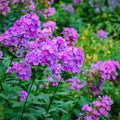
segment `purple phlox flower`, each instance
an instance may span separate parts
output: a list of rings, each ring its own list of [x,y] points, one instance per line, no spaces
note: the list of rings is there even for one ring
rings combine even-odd
[[[64,39],[67,41],[68,45],[74,45],[74,41],[75,43],[78,39],[78,35],[77,31],[73,28],[64,28],[62,32],[60,33],[62,34]]]
[[[66,50],[68,46],[66,41],[64,41],[66,40],[59,36],[57,37],[56,37],[52,40],[54,41],[56,46],[57,46],[58,50],[57,48],[59,54],[62,54],[61,53]],[[60,55],[59,55],[59,59],[60,57]]]
[[[75,77],[74,78],[70,78],[65,81],[69,83],[70,83],[70,89],[71,89],[79,91],[84,87],[86,86],[86,83],[83,81],[81,81]]]
[[[31,51],[26,54],[25,61],[31,65],[31,66],[35,66],[39,64],[40,60],[41,52],[39,49],[35,49]]]
[[[61,66],[63,67],[62,70],[65,71],[69,72],[78,73],[80,72],[82,68],[82,64],[84,63],[84,55],[83,51],[79,48],[77,48],[69,46],[70,47],[67,47],[64,51],[60,53],[60,57],[62,57],[60,59],[63,65]]]
[[[115,81],[118,76],[117,70],[120,70],[120,63],[117,61],[112,60],[108,60],[106,61],[99,61],[95,64],[92,64],[90,70],[86,70],[88,71],[84,72],[84,76],[85,74],[88,78],[88,82],[87,82],[91,89],[93,94],[96,95],[98,95],[102,90],[103,83],[107,80],[113,80],[113,82]],[[97,81],[96,79],[97,77]]]
[[[3,41],[5,36],[2,34],[0,34],[0,42],[2,42]]]
[[[51,29],[52,32],[54,32],[57,28],[56,22],[52,21],[49,21],[43,24],[43,26],[44,28]]]
[[[61,80],[61,76],[59,75],[55,76],[57,75],[52,75],[54,76],[49,76],[48,79],[51,85],[54,86],[58,86],[59,81]],[[56,79],[56,80],[55,81],[55,79]]]
[[[88,105],[88,104],[83,105],[82,110],[85,111],[86,115],[85,120],[99,120],[100,116],[102,116],[107,117],[108,113],[109,112],[111,107],[110,107],[113,103],[113,101],[111,100],[112,99],[107,96],[100,97],[100,95],[97,100],[93,102],[92,101],[92,105]]]
[[[39,14],[42,14],[44,17],[46,19],[51,16],[55,14],[55,8],[53,7],[48,7],[50,8],[39,11]]]
[[[38,16],[34,13],[28,13],[30,14],[25,14],[27,15],[23,16],[13,24],[15,25],[11,27],[6,31],[5,32],[3,35],[4,35],[4,42],[5,46],[13,46],[17,48],[21,48],[20,49],[24,47],[25,48],[27,47],[29,42],[31,39],[35,39],[37,38],[40,31],[40,22]]]
[[[44,65],[48,65],[49,67],[56,64],[57,62],[58,55],[57,52],[57,47],[56,47],[54,42],[50,40],[46,40],[48,41],[42,42],[39,46],[39,47],[41,51],[40,60],[40,64],[44,66]]]
[[[25,62],[21,63],[23,64],[16,63],[18,62],[13,62],[12,65],[12,67],[8,67],[7,71],[5,72],[8,73],[13,73],[13,72],[17,73],[18,78],[22,80],[30,80],[31,74],[31,69],[29,65]]]
[[[112,60],[109,60],[104,62],[102,61],[98,61],[96,64],[92,65],[91,69],[92,67],[92,69],[100,71],[101,79],[103,81],[110,80],[111,79],[115,80],[118,75],[117,70],[118,69],[120,69],[120,63],[116,61]]]
[[[62,4],[61,7],[65,10],[69,12],[70,14],[74,13],[74,9],[72,5],[68,5]]]
[[[73,3],[76,5],[81,2],[83,2],[83,0],[73,0]]]
[[[54,3],[54,0],[48,0],[48,4],[51,5]]]
[[[1,14],[5,16],[10,12],[10,6],[9,8],[10,1],[6,0],[0,0],[0,14]]]
[[[34,4],[36,3],[32,0],[12,0],[12,3],[15,4],[19,5],[19,3],[23,3],[21,4],[24,5],[24,9],[22,9],[22,12],[26,12],[27,10],[31,11],[35,11],[37,6],[37,4]]]
[[[21,95],[19,99],[21,101],[19,102],[23,102],[28,96],[28,93],[24,90],[22,90],[18,93]]]
[[[97,31],[97,36],[100,38],[104,38],[102,39],[107,38],[107,33],[103,30],[102,29]]]
[[[50,29],[44,28],[41,32],[45,37],[45,39],[49,39],[47,38],[52,37],[53,32],[52,29]]]
[[[32,50],[38,48],[38,44],[37,39],[36,41],[32,41],[28,42],[28,46],[29,50]]]

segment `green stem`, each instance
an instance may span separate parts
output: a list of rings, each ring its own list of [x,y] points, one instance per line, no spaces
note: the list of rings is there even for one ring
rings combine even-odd
[[[50,102],[47,109],[46,114],[47,114],[49,110],[54,97],[55,97],[55,95],[57,91],[62,80],[62,79],[58,82],[58,86],[56,87],[51,100],[50,101]],[[46,115],[44,118],[44,120],[46,119]]]
[[[28,92],[28,96],[26,97],[25,101],[22,112],[21,116],[21,120],[23,120],[23,115],[25,111],[25,109],[29,95],[31,91],[32,85],[33,87],[34,80],[33,80],[30,87]]]

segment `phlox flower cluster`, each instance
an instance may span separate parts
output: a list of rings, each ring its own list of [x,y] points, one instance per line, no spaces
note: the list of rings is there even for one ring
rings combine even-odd
[[[0,0],[0,14],[4,15],[4,16],[8,14],[10,12],[10,8],[9,5],[10,1],[8,0]]]
[[[96,70],[100,72],[101,80],[104,81],[112,79],[112,80],[116,80],[116,78],[118,75],[117,70],[120,69],[120,63],[116,61],[112,60],[110,60],[106,61],[102,62],[104,61],[98,61],[96,64],[92,65],[91,69]]]
[[[78,73],[81,71],[83,62],[84,62],[84,55],[83,51],[79,48],[75,48],[75,47],[70,46],[68,47],[61,53],[60,52],[61,57],[62,58],[60,58],[63,65],[62,66],[62,70],[65,71],[69,72]]]
[[[13,5],[14,4],[17,4],[22,3],[24,7],[25,8],[20,11],[25,12],[28,10],[32,11],[32,12],[36,10],[37,4],[35,4],[34,0],[12,0]]]
[[[81,71],[82,65],[84,61],[84,55],[83,51],[79,48],[73,46],[69,46],[66,41],[66,40],[59,36],[60,37],[55,37],[50,40],[50,38],[43,41],[41,39],[39,43],[38,40],[34,41],[34,43],[32,44],[34,47],[29,49],[31,50],[26,54],[25,61],[31,65],[31,66],[38,65],[46,66],[46,65],[51,69],[53,76],[59,80],[61,79],[60,75],[62,71],[77,73],[79,73]]]
[[[54,38],[53,33],[57,28],[56,23],[53,21],[49,21],[43,24],[42,28],[43,28],[41,31],[40,26],[40,22],[37,15],[34,13],[29,13],[22,17],[14,23],[14,26],[10,28],[2,35],[1,34],[1,39],[2,43],[6,46],[8,46],[11,48],[21,49],[23,52],[22,57],[23,55],[23,61],[25,61],[21,64],[17,63],[18,62],[13,62],[12,66],[8,68],[7,73],[13,73],[13,72],[17,73],[18,78],[21,79],[29,80],[31,76],[31,70],[30,66],[35,66],[39,65],[50,68],[52,72],[54,78],[58,79],[59,81],[61,78],[61,72],[66,71],[64,72],[69,72],[78,73],[81,71],[83,62],[84,62],[84,55],[83,51],[79,48],[75,47],[73,43],[77,41],[78,37],[78,35],[77,31],[73,28],[67,28],[63,30],[62,34],[64,38],[60,36],[55,37]],[[50,32],[45,32],[48,31]]]
[[[69,83],[70,83],[70,89],[71,89],[79,91],[84,87],[86,86],[86,83],[83,81],[81,81],[75,77],[74,78],[70,78],[65,81]]]
[[[16,63],[18,62],[13,62],[11,67],[8,67],[7,71],[5,72],[8,73],[14,73],[15,72],[16,73],[18,78],[22,80],[30,80],[31,74],[31,69],[29,65],[27,64],[29,63],[23,62],[22,64]]]
[[[98,95],[102,90],[103,83],[107,80],[110,80],[115,81],[118,75],[117,70],[119,70],[120,68],[120,63],[117,61],[111,60],[107,60],[109,61],[106,61],[102,62],[104,61],[99,61],[95,64],[92,65],[90,70],[88,70],[83,74],[87,76],[87,83],[90,87],[90,90],[91,88],[93,94],[96,95]]]
[[[61,37],[55,37],[51,40],[48,39],[43,41],[41,39],[39,43],[38,40],[37,40],[33,42],[32,46],[34,46],[32,50],[28,52],[25,58],[26,62],[30,64],[31,65],[36,65],[40,64],[44,66],[47,65],[52,69],[53,69],[52,66],[60,66],[61,70],[64,71],[78,73],[81,71],[81,68],[84,61],[84,55],[83,51],[79,48],[77,48],[73,46],[68,46],[66,40]],[[49,24],[48,27],[46,25],[48,24],[43,25],[47,28],[49,28]],[[40,39],[39,37],[38,39]],[[71,36],[72,38],[72,35]],[[59,64],[60,63],[62,64]]]
[[[53,7],[49,7],[49,8],[38,11],[39,14],[42,14],[45,19],[46,19],[51,16],[55,14],[55,8]]]
[[[28,43],[31,39],[33,39],[37,38],[38,34],[40,31],[40,22],[38,16],[34,13],[28,13],[30,14],[26,14],[26,15],[21,17],[20,19],[16,21],[12,27],[11,27],[6,31],[5,32],[3,35],[4,35],[4,45],[7,46],[13,46],[17,48],[21,48],[19,49],[26,47],[27,47]]]
[[[97,31],[97,35],[99,38],[103,38],[103,39],[107,38],[107,33],[102,29]]]
[[[60,80],[56,81],[58,80],[55,81],[56,77],[54,76],[50,77],[48,77],[48,79],[50,83],[50,85],[54,86],[58,86],[58,84]]]
[[[73,3],[77,5],[79,3],[84,1],[82,0],[73,0]]]
[[[92,91],[92,94],[96,95],[100,94],[98,93],[101,92],[102,88],[102,83],[104,82],[101,81],[99,71],[94,70],[90,69],[88,70],[87,70],[83,73],[86,77],[87,75],[87,84],[90,88],[89,92],[90,91]]]
[[[52,21],[49,21],[43,24],[44,29],[48,29],[52,32],[51,33],[55,31],[57,28],[56,22]]]
[[[74,9],[72,5],[68,5],[62,4],[61,7],[65,10],[69,12],[70,14],[74,13]]]
[[[61,37],[57,37],[52,40],[47,40],[38,44],[38,48],[34,49],[26,54],[25,61],[31,65],[36,65],[41,64],[43,66],[47,65],[52,71],[53,74],[59,76],[59,75],[61,72],[62,71],[77,73],[79,73],[81,71],[82,65],[84,61],[84,55],[83,51],[79,48],[76,48],[72,46],[67,46],[67,45],[66,41],[62,38]],[[63,40],[65,41],[62,41]]]
[[[85,120],[100,120],[100,118],[98,117],[102,116],[107,117],[108,116],[108,112],[111,110],[111,106],[113,103],[113,102],[110,97],[106,96],[101,97],[99,96],[97,100],[92,103],[92,105],[85,104],[82,108],[83,111],[85,111],[86,115],[84,119]]]
[[[22,2],[22,3],[27,2],[32,0],[12,0],[13,3],[17,3]]]
[[[19,91],[20,96],[21,95],[19,99],[20,101],[21,102],[22,102],[28,97],[28,93],[24,90],[20,90],[22,91]]]
[[[79,36],[78,35],[77,31],[73,28],[64,28],[62,32],[60,33],[62,34],[64,39],[68,42],[69,45],[73,45],[75,41],[76,42],[77,41]]]
[[[57,53],[56,55],[57,51],[57,48],[56,48],[54,43],[50,40],[46,40],[48,41],[45,41],[39,44],[39,48],[36,49],[31,51],[32,52],[28,52],[25,59],[29,64],[34,65],[38,65],[39,63],[44,66],[45,65],[51,66],[55,64],[57,59]]]
[[[54,3],[54,0],[48,0],[48,4],[51,5]]]
[[[0,45],[4,39],[4,35],[2,34],[0,34]]]

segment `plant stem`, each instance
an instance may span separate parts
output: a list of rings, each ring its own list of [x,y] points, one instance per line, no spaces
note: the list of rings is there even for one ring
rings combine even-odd
[[[58,82],[58,86],[56,87],[51,100],[50,101],[50,102],[47,109],[46,114],[47,114],[49,110],[54,97],[57,91],[62,80],[62,79]],[[44,120],[47,118],[45,117],[44,117]]]
[[[28,92],[28,96],[26,97],[25,101],[22,112],[21,116],[21,120],[23,120],[23,116],[27,102],[29,95],[31,91],[32,85],[33,87],[34,80],[33,80],[30,87]]]

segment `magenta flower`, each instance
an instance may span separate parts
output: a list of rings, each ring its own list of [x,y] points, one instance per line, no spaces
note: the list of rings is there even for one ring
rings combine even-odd
[[[83,51],[79,48],[71,47],[72,46],[68,47],[65,49],[64,50],[64,51],[60,53],[60,59],[63,65],[62,66],[62,70],[65,71],[69,72],[78,73],[80,72],[82,68],[82,64],[84,63],[84,55]]]
[[[54,0],[48,0],[48,4],[51,5],[54,3]]]
[[[28,96],[28,93],[24,90],[22,90],[18,93],[21,95],[19,99],[21,101],[19,102],[23,102]]]
[[[64,28],[64,30],[60,33],[62,34],[64,39],[67,41],[68,45],[74,45],[74,44],[78,39],[78,35],[77,31],[73,28]]]
[[[100,116],[102,116],[107,117],[109,110],[110,112],[111,106],[113,103],[113,101],[111,100],[112,99],[107,96],[100,97],[100,95],[97,100],[93,102],[92,101],[92,105],[85,104],[82,108],[83,111],[85,111],[86,115],[84,119],[85,120],[99,120]],[[110,109],[107,109],[108,108]]]
[[[104,38],[102,39],[107,38],[107,33],[103,30],[102,29],[97,31],[97,36],[100,38]]]
[[[17,73],[18,78],[22,80],[30,80],[31,74],[31,69],[29,65],[25,62],[21,63],[23,64],[16,63],[18,62],[13,62],[12,65],[12,67],[9,67],[6,72],[7,73],[15,73],[13,72]]]
[[[30,14],[25,14],[27,15],[23,16],[13,24],[15,25],[11,27],[6,31],[5,32],[3,35],[4,35],[4,39],[3,41],[6,47],[7,46],[15,46],[13,47],[22,49],[27,47],[30,40],[32,39],[36,39],[38,36],[39,31],[40,33],[40,22],[38,16],[34,13],[28,13]]]
[[[118,76],[118,75],[117,71],[120,70],[120,63],[117,61],[111,60],[107,60],[109,61],[99,61],[95,64],[92,64],[91,69],[86,71],[84,74],[85,75],[88,77],[88,82],[87,82],[90,87],[91,90],[94,95],[98,95],[102,90],[103,83],[107,80],[113,80],[111,81],[115,82]],[[96,81],[98,82],[93,82]],[[92,81],[91,79],[92,77]]]
[[[117,70],[120,69],[120,63],[116,61],[112,60],[109,60],[104,62],[102,61],[98,61],[96,64],[92,65],[91,69],[94,70],[100,71],[101,79],[102,81],[111,80],[109,79],[115,80],[116,80],[116,79],[118,75]]]
[[[4,15],[5,16],[10,12],[10,8],[9,5],[10,1],[4,0],[0,0],[0,14]]]
[[[70,78],[65,81],[69,83],[70,83],[70,89],[76,90],[79,91],[84,87],[86,86],[86,83],[82,81],[81,81],[75,77],[74,78]]]
[[[43,24],[43,27],[47,29],[49,29],[53,32],[57,29],[56,22],[52,21],[47,21],[47,22]]]
[[[55,14],[55,8],[53,7],[49,7],[48,9],[40,10],[38,13],[43,15],[45,19],[46,19],[51,16]]]
[[[83,2],[83,0],[73,0],[74,4],[76,5],[81,2]]]
[[[74,13],[74,9],[72,5],[68,5],[62,4],[61,7],[65,10],[69,12],[70,14]]]

